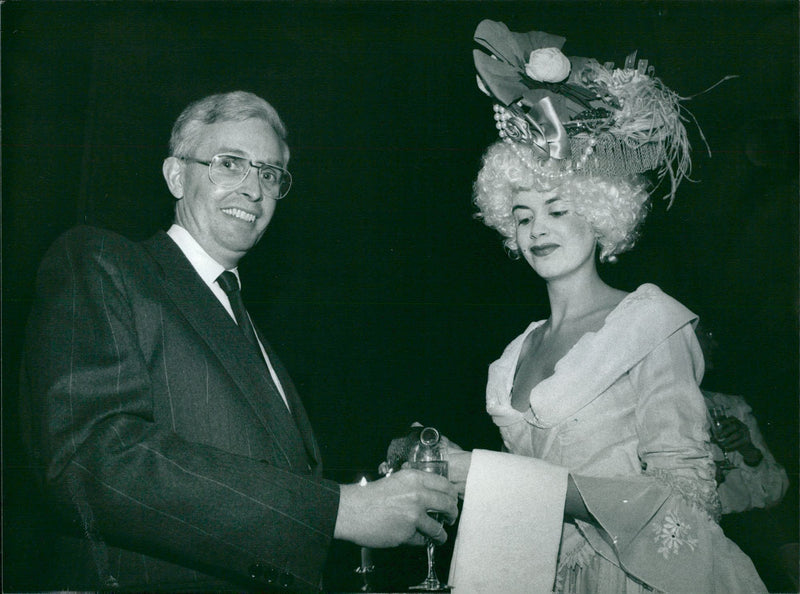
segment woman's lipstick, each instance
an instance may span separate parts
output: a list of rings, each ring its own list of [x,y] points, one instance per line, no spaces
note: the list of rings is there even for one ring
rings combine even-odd
[[[550,243],[531,247],[531,251],[535,257],[544,257],[550,254],[557,249],[560,245]]]

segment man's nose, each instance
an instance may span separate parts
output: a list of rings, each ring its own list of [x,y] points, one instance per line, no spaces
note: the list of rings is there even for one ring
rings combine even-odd
[[[255,202],[262,200],[263,196],[259,179],[260,171],[255,167],[251,167],[240,186],[240,190],[250,201]]]

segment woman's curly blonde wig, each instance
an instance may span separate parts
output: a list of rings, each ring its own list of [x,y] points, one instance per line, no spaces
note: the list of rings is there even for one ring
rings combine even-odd
[[[607,176],[570,173],[555,178],[545,170],[530,167],[527,163],[536,162],[532,155],[524,161],[519,152],[531,150],[523,146],[514,146],[506,142],[497,142],[490,146],[483,158],[483,165],[474,184],[474,202],[480,211],[475,215],[488,226],[497,230],[504,237],[504,244],[511,253],[518,256],[519,250],[516,239],[515,224],[511,209],[514,193],[527,190],[546,191],[559,187],[564,197],[569,199],[576,213],[587,221],[592,228],[600,248],[599,257],[601,261],[615,261],[617,255],[632,248],[639,235],[640,228],[648,213],[649,197],[646,180],[638,176],[634,178],[612,178]]]

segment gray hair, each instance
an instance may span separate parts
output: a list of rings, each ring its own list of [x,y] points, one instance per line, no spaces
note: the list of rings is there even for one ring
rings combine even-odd
[[[284,148],[284,158],[288,161],[289,153],[286,127],[277,112],[267,101],[252,93],[244,91],[235,91],[211,95],[194,102],[184,109],[173,126],[169,144],[170,156],[187,157],[199,142],[203,132],[203,126],[226,121],[242,121],[252,118],[260,119],[270,125],[283,142]]]

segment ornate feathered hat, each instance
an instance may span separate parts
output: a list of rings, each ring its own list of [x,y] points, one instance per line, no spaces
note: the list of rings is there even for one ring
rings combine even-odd
[[[528,147],[527,151],[517,151],[521,158],[532,167],[544,168],[558,175],[570,171],[592,174],[628,175],[654,171],[659,179],[670,178],[670,191],[666,196],[671,204],[680,181],[689,176],[691,169],[690,147],[684,123],[691,114],[680,105],[685,100],[654,76],[654,68],[644,59],[636,60],[636,52],[629,55],[621,68],[589,58],[565,56],[561,50],[566,40],[562,37],[542,32],[514,33],[501,23],[485,19],[476,28],[474,39],[482,48],[473,51],[479,88],[494,100],[495,118],[500,137],[518,147]]]

